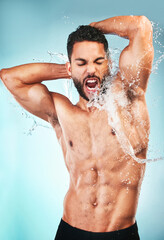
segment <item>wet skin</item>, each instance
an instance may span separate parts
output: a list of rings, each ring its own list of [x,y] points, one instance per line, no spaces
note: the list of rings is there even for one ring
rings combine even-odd
[[[144,174],[145,168],[145,164],[140,164],[136,162],[123,151],[119,142],[115,130],[108,123],[107,111],[101,111],[94,107],[88,108],[86,100],[82,96],[75,107],[66,97],[53,92],[53,99],[55,103],[56,111],[58,118],[57,124],[55,119],[51,119],[51,123],[55,130],[63,151],[65,162],[70,175],[70,184],[69,189],[65,197],[64,204],[63,220],[75,227],[89,231],[100,232],[113,231],[118,229],[122,229],[134,224],[141,184]],[[127,109],[118,106],[118,112],[122,125],[122,129],[126,134],[138,158],[145,158],[148,144],[149,125],[149,119],[144,94],[142,88],[136,88],[134,92],[130,88],[125,88],[125,96],[127,97],[128,105]],[[71,63],[66,64],[68,71],[71,76],[81,82],[85,96],[89,99],[93,91],[89,91],[84,80],[88,76],[98,76],[98,87],[100,86],[103,76],[108,74],[108,61],[102,44],[94,42],[81,42],[74,45]],[[120,94],[122,87],[122,81],[119,73],[113,84],[113,92]]]

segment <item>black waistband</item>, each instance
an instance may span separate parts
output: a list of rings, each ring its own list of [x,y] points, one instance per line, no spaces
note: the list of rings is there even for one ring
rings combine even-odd
[[[108,232],[93,232],[84,230],[77,228],[74,227],[70,225],[63,220],[61,219],[55,240],[64,240],[68,239],[73,240],[139,240],[138,230],[137,223],[127,228],[116,231]]]

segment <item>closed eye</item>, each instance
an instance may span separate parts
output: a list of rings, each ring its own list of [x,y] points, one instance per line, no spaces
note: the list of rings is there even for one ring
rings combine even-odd
[[[101,65],[104,61],[103,62],[101,61],[102,62],[97,61],[96,64]]]
[[[85,59],[80,58],[76,58],[78,59],[75,59],[77,63],[78,66],[82,66],[86,64],[86,63]]]
[[[97,58],[94,62],[97,64],[101,65],[104,61],[105,60],[104,57],[101,57]]]
[[[76,65],[81,66],[82,66],[86,64],[86,62],[82,62],[84,63],[79,63]]]

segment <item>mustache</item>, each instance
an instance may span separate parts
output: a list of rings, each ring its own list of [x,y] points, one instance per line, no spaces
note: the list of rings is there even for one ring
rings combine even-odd
[[[83,85],[86,80],[86,79],[93,78],[97,78],[100,82],[100,78],[98,76],[94,75],[90,75],[86,76],[83,80]]]

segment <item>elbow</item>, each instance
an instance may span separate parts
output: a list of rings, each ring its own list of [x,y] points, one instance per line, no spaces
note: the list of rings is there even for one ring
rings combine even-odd
[[[12,75],[13,74],[9,73],[8,69],[1,69],[0,72],[0,78],[8,90],[10,91],[15,88],[16,85],[17,87],[17,80],[16,82]]]
[[[152,33],[153,31],[152,23],[150,21],[146,16],[139,16],[138,27],[138,29],[142,30],[140,31]]]
[[[3,82],[5,82],[7,79],[7,74],[6,69],[1,69],[0,72],[0,77]]]
[[[7,69],[1,69],[0,72],[0,77],[4,84],[7,85],[10,81],[11,83],[11,73],[10,75]]]

